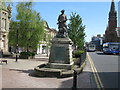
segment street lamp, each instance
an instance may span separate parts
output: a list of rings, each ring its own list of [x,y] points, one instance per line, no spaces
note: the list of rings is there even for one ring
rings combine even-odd
[[[16,36],[16,63],[18,60],[18,29],[17,27]]]
[[[16,56],[16,63],[18,60],[18,30],[19,24],[17,24],[17,28],[9,28],[12,29],[16,29],[16,50],[15,48]]]

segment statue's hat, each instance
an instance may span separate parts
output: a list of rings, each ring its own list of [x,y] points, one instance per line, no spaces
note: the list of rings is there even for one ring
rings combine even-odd
[[[60,11],[62,12],[66,11],[64,10],[64,9]]]

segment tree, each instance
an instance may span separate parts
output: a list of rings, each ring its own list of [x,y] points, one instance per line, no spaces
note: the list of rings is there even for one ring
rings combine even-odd
[[[9,43],[10,45],[14,45],[16,42],[16,40],[14,39],[10,39],[12,38],[16,38],[16,31],[18,28],[18,41],[19,47],[21,47],[27,50],[28,51],[30,49],[34,50],[35,48],[36,50],[39,43],[40,39],[41,41],[44,33],[44,26],[43,21],[40,16],[40,13],[38,13],[34,10],[32,9],[33,5],[32,2],[21,2],[17,4],[16,9],[17,7],[17,12],[16,21],[12,21],[11,24],[11,29],[9,35]]]
[[[16,30],[17,22],[13,21],[11,21],[10,26],[9,35],[8,33],[9,44],[10,46],[14,46],[15,48],[16,45],[16,41],[17,43],[16,38],[17,33]]]
[[[82,24],[82,19],[79,14],[73,13],[72,11],[72,14],[70,16],[70,23],[68,25],[68,34],[71,39],[73,42],[75,49],[75,50],[78,49],[82,49],[84,45],[85,39],[84,41],[85,35],[85,31],[84,33],[85,29],[85,25]]]

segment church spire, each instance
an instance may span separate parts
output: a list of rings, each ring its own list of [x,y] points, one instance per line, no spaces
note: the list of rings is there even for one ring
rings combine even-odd
[[[115,12],[115,5],[114,0],[112,0],[111,5],[110,13],[111,12]]]
[[[117,13],[115,9],[115,5],[114,0],[112,0],[111,5],[110,11],[109,14],[108,27],[105,33],[105,41],[108,42],[117,42],[117,34],[115,30],[116,30],[117,26]]]

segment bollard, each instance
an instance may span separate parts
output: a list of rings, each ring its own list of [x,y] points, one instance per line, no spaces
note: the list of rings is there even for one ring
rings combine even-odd
[[[16,53],[16,63],[18,61],[18,57]]]
[[[73,79],[73,90],[77,90],[77,72],[78,71],[74,70]]]

